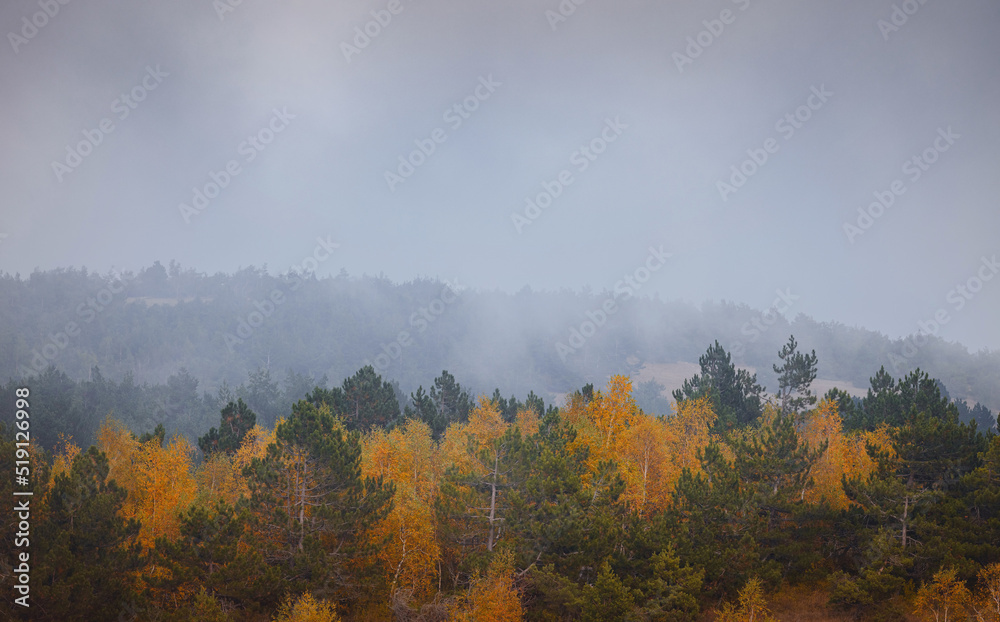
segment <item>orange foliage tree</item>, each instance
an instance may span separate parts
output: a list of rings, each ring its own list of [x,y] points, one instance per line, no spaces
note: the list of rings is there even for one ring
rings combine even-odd
[[[219,500],[233,506],[240,498],[248,498],[250,493],[244,471],[252,462],[254,458],[264,459],[267,451],[267,446],[275,441],[275,431],[257,424],[246,433],[238,450],[232,456],[226,452],[214,452],[207,457],[197,471],[196,476],[199,498],[209,507],[213,507]],[[279,419],[278,425],[284,420]]]
[[[497,555],[491,563],[485,576],[474,579],[466,596],[460,601],[460,605],[452,618],[455,622],[479,622],[487,620],[491,622],[518,622],[523,619],[524,611],[520,596],[514,582],[513,556],[505,552]]]
[[[570,447],[573,451],[588,450],[588,483],[599,484],[613,462],[626,485],[622,498],[631,511],[641,514],[662,510],[669,505],[673,489],[685,468],[697,473],[700,463],[696,454],[711,441],[710,429],[718,418],[708,397],[683,401],[675,406],[676,415],[666,419],[648,416],[639,409],[632,395],[631,379],[623,376],[612,376],[605,391],[596,391],[592,400],[587,404],[581,395],[574,395],[568,399],[562,415],[577,431],[577,437]]]
[[[390,596],[399,588],[405,588],[418,597],[426,595],[431,587],[441,553],[437,539],[433,508],[441,475],[439,458],[433,442],[431,429],[426,423],[410,419],[401,427],[387,432],[383,429],[375,429],[365,437],[362,448],[362,472],[364,477],[381,477],[396,484],[393,509],[375,528],[372,535],[377,542],[385,542],[377,554],[389,578]]]
[[[820,447],[823,443],[827,443],[827,448],[812,467],[813,486],[804,492],[805,501],[816,503],[823,499],[835,510],[846,509],[850,503],[843,489],[842,476],[853,477],[858,473],[850,467],[857,468],[856,459],[852,454],[853,448],[843,432],[843,422],[836,402],[825,399],[815,409],[804,414],[804,421],[799,429],[800,439],[808,443],[810,447]]]
[[[193,449],[188,441],[177,435],[163,443],[157,436],[141,444],[120,422],[108,418],[102,425],[98,435],[98,448],[107,454],[109,459],[109,480],[114,480],[128,491],[128,497],[122,509],[123,519],[138,519],[141,524],[138,540],[144,549],[152,548],[157,537],[177,537],[179,528],[178,513],[195,499],[196,485],[192,470]]]
[[[711,398],[706,396],[695,399],[683,401],[674,405],[675,415],[667,421],[669,436],[669,446],[670,466],[668,479],[671,490],[686,467],[694,474],[700,471],[700,461],[697,454],[713,439],[710,430],[717,420],[717,414],[713,410]]]

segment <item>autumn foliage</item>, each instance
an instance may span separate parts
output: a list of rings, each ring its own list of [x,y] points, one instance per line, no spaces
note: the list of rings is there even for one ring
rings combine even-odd
[[[785,411],[776,403],[765,403],[748,425],[720,425],[712,386],[674,405],[671,416],[650,416],[636,403],[630,378],[613,375],[604,388],[570,394],[560,409],[484,396],[443,420],[425,401],[425,417],[398,418],[391,426],[353,426],[322,399],[298,401],[273,429],[256,424],[246,404],[237,404],[240,421],[202,439],[203,455],[185,439],[162,431],[138,435],[109,417],[87,453],[65,437],[55,449],[39,491],[38,517],[55,562],[40,566],[38,592],[62,619],[73,619],[72,608],[52,606],[55,601],[82,602],[108,620],[119,614],[98,602],[133,594],[124,614],[135,619],[300,622],[354,620],[554,621],[571,620],[695,620],[711,610],[720,622],[770,622],[769,595],[781,585],[809,583],[830,590],[830,602],[860,618],[883,614],[886,601],[926,620],[1000,622],[1000,441],[958,423],[924,383],[924,412],[911,408],[893,424],[859,416],[835,393],[808,409]],[[90,585],[111,596],[86,599]]]

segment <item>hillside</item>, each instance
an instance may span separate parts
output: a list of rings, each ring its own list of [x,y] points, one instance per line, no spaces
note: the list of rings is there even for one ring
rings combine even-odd
[[[88,378],[95,365],[108,377],[120,378],[130,370],[137,382],[161,383],[184,367],[206,391],[215,392],[224,382],[236,387],[258,369],[269,369],[277,379],[289,371],[337,382],[369,363],[408,394],[447,368],[472,391],[523,395],[532,390],[551,401],[589,382],[600,383],[619,372],[675,389],[715,338],[732,354],[736,365],[757,371],[759,381],[773,391],[775,354],[791,333],[806,351],[815,349],[819,358],[818,388],[837,386],[855,394],[866,391],[871,373],[882,366],[899,378],[918,366],[943,382],[952,397],[1000,410],[1000,352],[969,353],[963,346],[932,338],[919,347],[864,329],[816,321],[802,314],[793,319],[726,302],[695,305],[604,293],[522,291],[515,294],[475,291],[429,279],[397,284],[381,278],[271,276],[263,269],[247,268],[231,275],[206,275],[171,264],[169,271],[158,263],[136,274],[98,275],[84,269],[35,272],[25,278],[5,273],[0,282],[0,379],[35,374],[51,363],[75,379]]]

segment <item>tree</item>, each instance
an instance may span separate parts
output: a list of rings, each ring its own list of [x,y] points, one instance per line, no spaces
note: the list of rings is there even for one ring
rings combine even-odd
[[[468,423],[450,426],[445,439],[445,452],[456,456],[460,484],[471,488],[476,494],[477,505],[469,509],[487,523],[486,550],[491,552],[503,533],[504,510],[507,506],[506,490],[514,486],[512,482],[521,442],[520,433],[504,420],[495,403],[488,400],[484,396],[470,415]]]
[[[637,514],[662,510],[669,501],[669,487],[671,483],[668,478],[670,470],[669,451],[670,431],[664,421],[640,414],[626,432],[619,457],[621,471],[626,483],[625,501]]]
[[[78,620],[115,619],[120,612],[121,603],[134,594],[134,574],[140,565],[139,549],[134,543],[140,528],[138,521],[122,518],[127,492],[109,479],[109,467],[107,457],[92,446],[88,451],[75,457],[70,472],[56,475],[48,499],[48,510],[38,524],[32,542],[32,558],[38,560],[32,574],[32,610],[38,610],[43,620]]]
[[[905,425],[916,414],[922,412],[935,419],[959,418],[959,408],[949,400],[946,394],[942,394],[940,383],[930,378],[928,374],[917,369],[897,383],[882,367],[870,381],[871,385],[866,396],[861,402],[861,408],[855,411],[854,417],[844,420],[847,428],[853,430],[873,430],[884,423],[896,427]]]
[[[635,398],[638,405],[647,413],[653,415],[665,416],[671,414],[672,411],[669,399],[663,395],[665,387],[654,379],[651,379],[647,381],[639,383],[634,391]]]
[[[393,484],[395,489],[392,509],[373,531],[373,542],[378,545],[378,558],[382,561],[389,585],[390,599],[394,596],[397,589],[405,589],[412,596],[423,596],[429,593],[441,556],[433,510],[440,478],[440,462],[431,437],[430,429],[425,423],[410,419],[405,425],[389,431],[375,429],[364,439],[362,471],[365,477],[379,477]]]
[[[198,502],[210,507],[220,501],[235,506],[241,499],[249,498],[250,492],[244,472],[254,458],[266,457],[267,447],[275,441],[274,430],[267,430],[256,424],[245,433],[239,447],[231,454],[224,452],[214,452],[206,457],[196,471],[196,479],[198,483]]]
[[[256,415],[240,397],[236,403],[231,401],[221,411],[220,429],[213,428],[204,436],[198,439],[198,446],[206,455],[219,451],[234,455],[241,445],[244,437],[248,431],[256,425]]]
[[[797,413],[805,407],[816,403],[816,397],[811,393],[810,386],[817,374],[817,357],[814,349],[808,356],[796,351],[798,346],[794,336],[790,336],[788,343],[783,346],[778,355],[783,362],[783,366],[773,365],[774,372],[778,374],[779,388],[777,396],[780,402],[782,414]]]
[[[514,583],[513,558],[509,553],[501,553],[493,557],[486,574],[473,580],[468,592],[452,619],[458,622],[476,622],[487,620],[494,622],[520,622],[523,618],[524,612],[518,591]]]
[[[137,519],[141,525],[138,541],[147,550],[153,547],[156,538],[161,536],[174,537],[179,532],[178,512],[194,501],[196,487],[191,461],[193,450],[185,438],[175,435],[165,445],[157,434],[144,441],[131,434],[121,423],[108,418],[102,426],[99,435],[98,447],[108,455],[109,477],[129,492],[122,509],[123,517]]]
[[[881,454],[876,459],[878,465],[877,470],[866,477],[845,478],[843,484],[846,494],[850,500],[860,505],[866,514],[872,518],[879,524],[892,530],[904,553],[914,539],[913,524],[917,512],[933,500],[935,494],[914,481],[908,481],[897,476],[894,461]]]
[[[267,566],[256,547],[246,546],[245,538],[248,515],[246,510],[238,510],[223,501],[212,507],[196,505],[181,513],[179,535],[175,538],[158,538],[156,542],[156,563],[164,571],[158,575],[155,584],[162,595],[161,600],[166,602],[187,601],[186,606],[198,607],[199,590],[203,591],[202,602],[210,599],[217,609],[222,602],[229,608],[239,607],[245,610],[253,610],[276,601],[280,593],[278,575],[275,569]]]
[[[698,599],[701,594],[704,571],[682,563],[671,544],[664,545],[661,538],[669,538],[667,531],[662,528],[664,515],[651,519],[639,519],[629,526],[628,534],[622,551],[614,555],[611,569],[615,570],[624,586],[630,589],[637,606],[632,617],[639,620],[695,620],[700,608]]]
[[[899,391],[892,376],[882,366],[876,374],[870,380],[870,387],[855,420],[848,422],[849,429],[874,430],[879,424],[898,425],[903,424],[904,409]]]
[[[773,617],[767,605],[762,582],[759,577],[754,576],[749,579],[739,593],[738,604],[725,603],[717,618],[717,622],[777,622],[777,619]]]
[[[339,622],[340,620],[335,608],[332,604],[325,601],[315,599],[311,593],[307,592],[296,598],[288,597],[279,610],[277,616],[274,618],[275,622]]]
[[[246,387],[241,386],[239,391],[240,397],[244,398],[249,408],[259,415],[263,423],[268,426],[273,426],[281,410],[281,393],[278,383],[272,379],[269,369],[265,368],[260,368],[248,374],[248,383]]]
[[[408,419],[416,419],[423,422],[429,426],[431,430],[433,439],[439,441],[447,428],[449,423],[444,416],[440,415],[432,397],[424,391],[421,384],[416,392],[411,394],[410,398],[412,403],[412,409],[408,404],[404,410],[404,417]]]
[[[826,451],[819,457],[812,470],[812,476],[815,484],[805,495],[806,500],[814,503],[824,501],[836,510],[846,509],[849,501],[843,489],[842,480],[845,475],[854,475],[848,471],[850,444],[843,432],[843,423],[837,403],[825,398],[814,410],[806,413],[805,420],[799,430],[801,439],[812,447],[826,446]]]
[[[705,571],[705,593],[718,595],[735,590],[753,573],[767,571],[770,576],[776,573],[774,561],[763,560],[764,554],[755,536],[763,531],[762,517],[752,502],[752,495],[741,483],[739,475],[732,463],[724,457],[722,447],[715,441],[698,452],[700,467],[697,473],[685,468],[676,484],[670,509],[667,515],[667,524],[672,527],[672,541],[676,543],[678,554],[690,564]]]
[[[974,607],[978,622],[1000,622],[1000,563],[993,563],[981,569],[978,575],[979,583],[979,588]]]
[[[716,341],[699,360],[701,373],[684,382],[681,388],[673,392],[673,397],[678,403],[705,395],[711,398],[714,410],[718,417],[714,432],[722,432],[746,425],[756,420],[761,414],[761,396],[765,390],[756,382],[756,375],[744,370],[737,370],[731,361],[731,355]]]
[[[292,369],[288,369],[284,382],[283,395],[287,401],[297,401],[304,398],[308,395],[318,386],[325,386],[328,380],[325,374],[317,381],[313,375],[306,373],[298,373]]]
[[[754,503],[768,518],[767,523],[769,529],[773,527],[776,520],[791,513],[791,506],[804,501],[806,494],[813,485],[812,470],[827,448],[826,440],[814,447],[800,440],[791,417],[779,413],[769,414],[764,426],[745,437],[735,437],[730,445],[735,456],[734,466],[743,485],[751,495]]]
[[[468,394],[447,370],[443,370],[440,376],[436,378],[430,390],[430,395],[438,414],[443,420],[443,427],[445,428],[452,423],[462,423],[467,421],[473,404]]]
[[[300,401],[293,406],[291,416],[277,426],[275,442],[270,445],[264,458],[255,458],[247,469],[255,529],[261,534],[260,546],[269,562],[281,568],[284,581],[293,589],[307,589],[339,601],[356,600],[366,595],[360,588],[375,568],[368,561],[372,553],[371,531],[390,511],[393,487],[376,478],[362,479],[360,438],[358,432],[347,432],[326,408],[318,409],[310,402]]]
[[[371,365],[364,366],[353,376],[343,381],[341,403],[330,407],[339,406],[337,413],[343,416],[347,428],[366,432],[373,427],[391,427],[399,422],[401,417],[399,405],[391,383],[382,380],[381,376],[377,374]]]
[[[623,583],[610,567],[607,561],[604,561],[593,586],[588,586],[585,592],[585,602],[581,619],[585,622],[602,622],[610,620],[625,620],[635,607],[635,594],[627,587]]]
[[[947,622],[967,619],[967,611],[971,603],[971,594],[963,582],[957,578],[955,569],[951,568],[941,570],[935,574],[932,583],[923,585],[918,591],[914,602],[916,606],[915,613],[921,614],[927,619],[932,619],[936,622]]]
[[[675,405],[676,414],[667,420],[668,437],[666,451],[669,457],[670,465],[666,479],[671,491],[685,469],[697,474],[700,470],[700,454],[712,440],[711,430],[715,427],[717,416],[713,408],[713,402],[707,396],[700,398],[687,400]]]

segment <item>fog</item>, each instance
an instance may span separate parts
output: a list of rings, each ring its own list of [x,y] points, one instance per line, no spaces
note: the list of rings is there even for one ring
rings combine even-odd
[[[694,303],[725,300],[766,310],[781,289],[797,296],[788,318],[800,313],[900,337],[924,329],[971,348],[1000,349],[997,249],[999,176],[1000,4],[986,0],[843,2],[752,0],[665,3],[629,1],[457,2],[394,0],[347,3],[210,0],[146,3],[18,0],[0,7],[5,42],[0,57],[0,269],[11,274],[81,265],[93,271],[136,270],[169,259],[206,273],[263,265],[274,275],[300,267],[323,275],[384,275],[397,283],[430,276],[482,291],[560,290],[611,292],[627,277],[640,280],[641,294]],[[654,251],[670,257],[654,272],[646,262]]]

